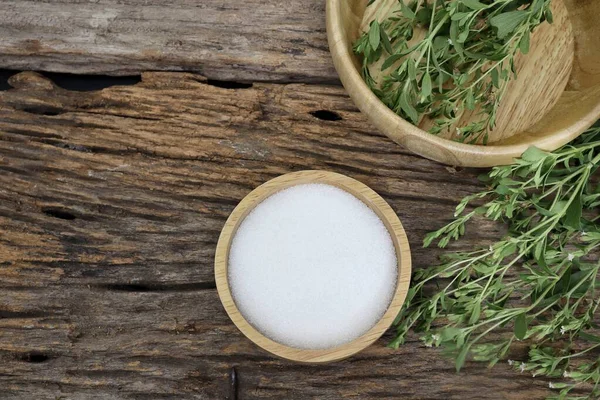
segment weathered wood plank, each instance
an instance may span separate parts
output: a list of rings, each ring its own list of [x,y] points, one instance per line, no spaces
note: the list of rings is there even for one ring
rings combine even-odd
[[[58,0],[52,1],[26,0],[20,1],[0,0],[0,35],[3,39],[0,45],[0,68],[117,75],[134,74],[149,70],[197,71],[212,79],[255,81],[256,80],[308,82],[337,82],[337,77],[329,55],[325,30],[325,3],[319,0],[269,1],[254,0],[231,2],[215,0],[150,0],[106,0],[90,2],[75,0]]]
[[[94,92],[70,92],[33,73],[24,73],[11,78],[16,89],[0,93],[0,398],[140,399],[145,398],[194,399],[230,398],[230,371],[237,368],[239,399],[331,399],[348,398],[465,399],[538,399],[547,394],[547,383],[514,373],[504,364],[491,371],[473,362],[457,377],[452,364],[437,351],[424,348],[415,337],[397,352],[384,347],[391,333],[361,354],[343,362],[316,366],[294,364],[272,358],[247,341],[227,318],[215,291],[212,264],[217,237],[224,221],[238,201],[255,186],[279,174],[308,168],[333,170],[357,178],[379,192],[399,214],[411,241],[415,269],[433,264],[440,251],[419,247],[424,234],[450,219],[454,205],[462,196],[480,189],[476,171],[455,171],[408,153],[378,133],[354,107],[341,87],[327,86],[258,84],[246,89],[224,89],[207,84],[202,76],[178,73],[147,73],[136,86],[117,86]],[[499,233],[496,226],[483,223],[460,246],[484,245]],[[513,357],[524,357],[522,348]]]

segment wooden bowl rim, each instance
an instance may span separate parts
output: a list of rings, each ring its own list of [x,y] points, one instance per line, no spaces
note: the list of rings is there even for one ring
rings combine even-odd
[[[411,255],[407,237],[399,218],[386,201],[368,186],[350,177],[330,171],[306,170],[282,175],[270,180],[256,188],[242,199],[230,215],[221,232],[215,253],[215,280],[220,299],[228,315],[241,332],[254,343],[265,350],[279,357],[295,361],[309,363],[324,363],[344,359],[364,349],[380,338],[391,325],[401,309],[409,287],[411,272]],[[229,249],[236,230],[251,210],[270,195],[289,187],[306,183],[322,183],[335,186],[352,194],[374,211],[386,226],[394,243],[397,257],[398,277],[395,293],[383,317],[367,332],[355,340],[333,348],[314,350],[298,349],[278,343],[265,336],[256,329],[244,318],[234,302],[229,286],[227,269]]]
[[[422,146],[431,146],[438,149],[444,149],[451,153],[455,165],[471,167],[487,167],[510,164],[532,145],[547,151],[552,151],[576,138],[600,118],[600,102],[574,124],[564,129],[554,131],[542,137],[532,138],[528,143],[503,145],[481,145],[460,143],[431,134],[417,127],[400,117],[386,106],[368,87],[360,74],[353,65],[353,55],[349,53],[347,46],[343,42],[345,37],[341,22],[342,18],[339,12],[339,7],[349,6],[349,0],[326,0],[326,23],[328,42],[334,65],[342,82],[357,107],[371,119],[370,105],[376,105],[382,113],[384,121],[377,121],[371,120],[380,130],[394,141],[398,141],[402,136],[413,137],[417,138]],[[435,156],[436,152],[423,149],[416,153],[439,162],[450,164],[443,156]],[[361,96],[353,95],[351,88],[356,88]]]

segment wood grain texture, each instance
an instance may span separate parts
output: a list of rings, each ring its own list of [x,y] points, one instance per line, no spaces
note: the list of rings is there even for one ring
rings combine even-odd
[[[248,341],[229,320],[218,298],[213,275],[213,258],[220,230],[235,205],[256,186],[283,173],[307,169],[325,169],[343,173],[363,182],[379,193],[399,215],[411,243],[416,269],[434,264],[441,251],[421,248],[422,236],[450,219],[455,205],[463,196],[482,189],[476,178],[478,171],[458,171],[415,156],[376,132],[340,87],[295,85],[255,84],[252,88],[231,90],[208,85],[202,76],[179,73],[147,73],[136,86],[117,86],[94,92],[71,92],[57,87],[36,73],[23,73],[10,79],[15,89],[0,93],[0,399],[216,399],[233,398],[231,379],[234,366],[239,399],[538,399],[550,394],[546,381],[511,371],[506,363],[489,371],[484,365],[468,362],[460,376],[438,350],[425,348],[414,335],[398,352],[384,347],[392,332],[353,358],[332,364],[308,366],[275,359]],[[486,244],[502,233],[497,226],[481,220],[459,245],[463,248]],[[525,358],[524,344],[510,356],[517,360]]]
[[[254,81],[258,80],[285,81],[338,82],[329,54],[325,30],[325,5],[321,0],[273,1],[266,2],[258,0],[227,2],[216,0],[131,0],[127,1],[113,0],[89,1],[69,0],[44,1],[34,0],[0,0],[0,35],[3,39],[0,45],[0,68],[117,75],[136,74],[148,70],[164,70],[200,72],[212,79]]]
[[[221,232],[216,249],[215,262],[215,280],[220,299],[229,316],[242,333],[257,345],[275,355],[288,360],[310,363],[326,363],[345,359],[363,350],[375,342],[389,329],[396,317],[400,312],[408,291],[411,275],[411,256],[408,240],[401,222],[396,214],[381,196],[362,183],[345,175],[329,171],[315,170],[305,170],[285,174],[265,182],[243,198],[229,216]],[[315,183],[330,185],[337,187],[351,194],[365,204],[373,211],[386,227],[394,246],[397,262],[397,279],[393,296],[384,314],[377,323],[366,332],[356,339],[332,348],[322,349],[299,349],[276,342],[263,334],[248,322],[236,304],[229,283],[229,254],[232,241],[239,227],[251,211],[267,198],[282,190],[298,185]]]
[[[436,136],[416,127],[390,110],[375,96],[364,82],[359,72],[359,63],[352,51],[352,46],[358,36],[368,0],[327,0],[327,26],[329,43],[335,65],[341,80],[352,99],[377,127],[394,141],[422,156],[448,164],[475,167],[486,167],[510,163],[532,145],[551,151],[572,140],[594,123],[600,116],[600,76],[596,67],[600,59],[597,40],[600,35],[600,25],[591,22],[600,14],[600,3],[587,0],[555,0],[553,8],[557,13],[557,25],[538,30],[534,36],[529,56],[523,58],[524,64],[520,66],[525,84],[516,81],[511,88],[515,93],[508,93],[505,97],[506,102],[498,117],[498,126],[490,145],[469,145],[449,140],[441,136]],[[573,38],[569,38],[572,27]]]

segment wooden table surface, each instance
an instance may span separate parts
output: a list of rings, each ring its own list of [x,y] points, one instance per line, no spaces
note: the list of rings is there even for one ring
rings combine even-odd
[[[425,348],[415,335],[397,352],[386,347],[394,332],[390,332],[364,352],[345,361],[326,365],[302,365],[275,359],[249,342],[231,323],[219,301],[213,276],[213,257],[219,232],[232,208],[254,187],[280,174],[305,169],[327,169],[359,179],[382,195],[400,216],[412,245],[414,269],[426,268],[436,262],[440,250],[420,248],[423,235],[450,220],[455,204],[464,196],[482,189],[475,170],[456,170],[410,154],[376,131],[353,105],[338,82],[326,44],[324,0],[248,0],[244,1],[192,0],[6,0],[0,1],[0,65],[11,89],[0,91],[0,399],[538,399],[550,394],[545,381],[512,371],[506,363],[491,370],[471,361],[458,376],[452,362],[435,349]],[[501,234],[501,227],[483,223],[472,227],[461,247],[484,245]],[[85,76],[80,74],[125,75],[119,79]],[[511,357],[522,360],[527,349],[521,347]]]

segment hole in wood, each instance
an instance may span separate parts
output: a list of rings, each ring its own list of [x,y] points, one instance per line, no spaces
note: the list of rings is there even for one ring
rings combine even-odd
[[[22,111],[34,114],[48,116],[56,116],[61,114],[64,112],[61,110],[53,107],[39,106],[35,106],[33,107],[27,107],[21,108],[21,112]]]
[[[141,82],[141,75],[119,76],[98,75],[61,73],[43,72],[42,74],[53,81],[58,86],[64,89],[75,91],[95,91],[114,86],[121,86],[134,85]]]
[[[326,110],[318,110],[316,111],[310,112],[311,115],[321,120],[330,121],[337,121],[342,120],[342,117],[337,113],[332,111]]]
[[[32,352],[24,354],[20,358],[20,360],[23,361],[31,363],[42,363],[50,359],[51,358],[47,355],[39,352]]]
[[[57,147],[66,149],[71,150],[88,153],[93,152],[85,146],[73,144],[67,143],[58,143],[50,142],[49,144],[53,145]]]
[[[233,81],[225,81],[208,79],[205,83],[216,87],[228,89],[243,89],[252,88],[254,84],[250,83],[246,83]]]
[[[42,212],[47,215],[56,218],[66,220],[73,220],[77,218],[77,216],[66,210],[53,207],[42,207]]]
[[[9,78],[18,73],[20,72],[18,71],[4,69],[0,69],[0,91],[4,91],[12,88],[12,87],[8,82]]]

